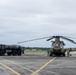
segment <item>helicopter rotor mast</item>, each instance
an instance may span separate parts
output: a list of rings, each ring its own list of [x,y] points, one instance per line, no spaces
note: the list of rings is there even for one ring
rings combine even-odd
[[[53,36],[49,39],[47,39],[47,41],[52,40],[54,38],[55,38],[55,42],[57,42],[57,44],[60,40],[60,36]]]

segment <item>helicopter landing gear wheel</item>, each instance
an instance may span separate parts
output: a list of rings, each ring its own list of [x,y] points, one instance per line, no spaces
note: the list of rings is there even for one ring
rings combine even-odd
[[[65,57],[65,53],[61,54]]]
[[[48,49],[47,53],[47,56],[50,56],[50,51]]]
[[[49,56],[53,56],[53,53],[49,52]]]
[[[47,53],[47,56],[52,56],[52,53]]]
[[[52,52],[51,54],[50,52],[50,56],[53,56]]]

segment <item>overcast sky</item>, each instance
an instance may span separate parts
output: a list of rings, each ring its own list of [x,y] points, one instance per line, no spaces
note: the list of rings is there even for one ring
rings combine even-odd
[[[76,0],[0,0],[0,43],[5,44],[17,44],[17,42],[31,39],[44,37],[56,35],[60,35],[67,36],[76,37]],[[46,39],[38,41],[37,41],[26,43],[19,44],[24,46],[27,47],[29,46],[34,47],[50,47],[51,42],[46,42]],[[67,42],[65,41],[67,45],[67,46],[72,47],[72,46],[76,46],[76,45],[74,45],[69,42]],[[76,39],[72,39],[75,40],[76,42]]]

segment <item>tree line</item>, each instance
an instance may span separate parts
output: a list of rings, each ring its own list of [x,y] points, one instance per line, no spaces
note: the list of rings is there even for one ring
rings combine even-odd
[[[32,49],[39,50],[49,50],[51,48],[48,48],[44,47],[46,48],[42,47],[25,47],[25,49],[34,50]]]

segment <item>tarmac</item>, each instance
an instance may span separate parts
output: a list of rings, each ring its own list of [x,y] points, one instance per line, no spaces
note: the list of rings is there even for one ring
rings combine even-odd
[[[18,56],[0,56],[0,75],[76,75],[76,56],[74,55],[75,56],[65,57],[50,57],[46,55],[43,55],[39,54],[41,55],[36,54],[38,55],[34,54],[36,55],[31,54],[33,55],[29,54],[24,54],[26,55]]]

